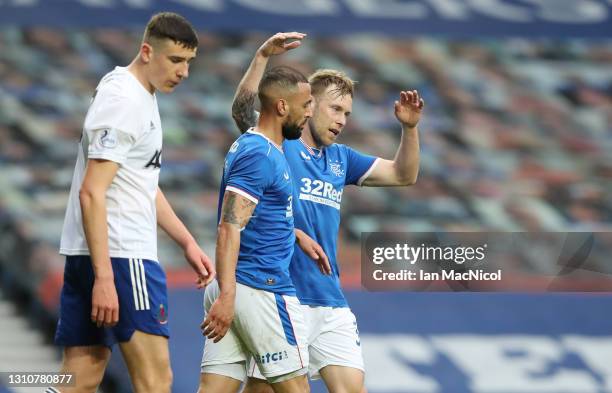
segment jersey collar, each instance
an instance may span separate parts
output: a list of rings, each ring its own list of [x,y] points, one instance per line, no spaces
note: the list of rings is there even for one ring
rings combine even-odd
[[[315,158],[319,158],[322,156],[324,147],[317,149],[313,148],[310,146],[300,137],[299,140],[305,147],[309,153],[311,155],[315,157]]]
[[[265,139],[277,149],[282,153],[284,154],[284,152],[282,148],[282,146],[279,146],[274,142],[266,136],[263,134],[254,130],[254,128],[251,128],[246,131],[246,132],[252,134],[258,135],[264,138]]]

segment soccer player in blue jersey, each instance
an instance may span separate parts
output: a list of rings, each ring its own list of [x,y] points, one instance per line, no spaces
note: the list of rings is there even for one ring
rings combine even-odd
[[[201,327],[207,337],[202,360],[199,393],[235,392],[246,377],[246,364],[252,357],[276,393],[286,392],[302,393],[308,390],[307,378],[308,357],[303,316],[289,272],[289,266],[295,245],[292,172],[285,157],[283,141],[298,139],[312,112],[312,100],[309,83],[302,74],[288,67],[278,67],[267,72],[259,84],[258,92],[262,107],[258,123],[234,142],[226,155],[220,193],[218,234],[216,248],[217,280],[206,288],[204,303],[206,315]]]
[[[315,103],[313,115],[299,140],[284,142],[283,147],[293,175],[296,205],[295,226],[319,243],[329,258],[333,273],[325,276],[305,254],[296,248],[290,267],[290,271],[307,323],[310,366],[309,371],[310,378],[322,378],[331,393],[359,393],[363,388],[364,368],[356,320],[348,305],[340,287],[338,265],[336,261],[336,242],[340,220],[340,207],[344,186],[349,185],[372,186],[408,186],[416,181],[419,163],[419,144],[417,127],[424,104],[417,91],[403,91],[395,105],[395,114],[402,127],[402,137],[394,159],[388,160],[363,154],[345,145],[334,143],[343,129],[352,110],[353,82],[343,72],[332,70],[318,70],[309,79]],[[234,100],[232,115],[242,132],[253,124],[257,117],[254,107],[257,85],[270,57],[298,47],[305,34],[295,33],[277,33],[266,41],[258,50],[239,86]],[[269,390],[256,368],[249,368],[249,380],[245,391],[262,393]]]
[[[161,13],[152,17],[146,28],[139,52],[129,66],[116,68],[104,76],[97,87],[84,123],[61,239],[60,253],[66,256],[60,314],[55,339],[56,343],[64,347],[62,372],[75,374],[75,386],[47,388],[46,393],[95,392],[103,377],[113,344],[118,342],[136,393],[170,393],[172,381],[168,344],[168,306],[165,274],[157,258],[157,225],[184,249],[185,257],[198,274],[199,286],[203,287],[213,278],[214,270],[211,262],[173,210],[157,184],[161,167],[162,129],[155,91],[169,93],[188,76],[189,63],[195,58],[198,44],[197,34],[187,20],[175,13]]]

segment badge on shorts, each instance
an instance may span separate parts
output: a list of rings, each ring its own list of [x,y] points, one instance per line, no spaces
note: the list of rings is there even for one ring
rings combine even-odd
[[[266,285],[274,285],[276,282],[277,281],[273,278],[268,278],[266,281]]]
[[[160,324],[165,324],[168,322],[168,318],[166,308],[165,310],[164,304],[160,304],[157,316],[157,318]]]

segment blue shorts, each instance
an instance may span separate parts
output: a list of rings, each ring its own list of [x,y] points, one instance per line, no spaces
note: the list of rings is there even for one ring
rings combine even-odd
[[[128,342],[136,330],[151,334],[169,337],[166,276],[160,265],[155,261],[139,259],[111,258],[112,265],[119,303],[119,323],[111,328],[97,327],[91,320],[92,294],[94,274],[90,256],[67,256],[64,274],[64,283],[61,293],[60,314],[55,337],[55,344],[63,346],[80,346],[101,345],[109,347],[118,342]]]

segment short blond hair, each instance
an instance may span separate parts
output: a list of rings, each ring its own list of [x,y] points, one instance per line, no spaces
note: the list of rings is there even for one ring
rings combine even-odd
[[[340,96],[350,95],[352,98],[354,93],[354,87],[356,82],[349,78],[344,72],[331,69],[319,69],[307,78],[311,86],[312,96],[318,96],[324,92],[329,86],[336,85],[334,91]]]

